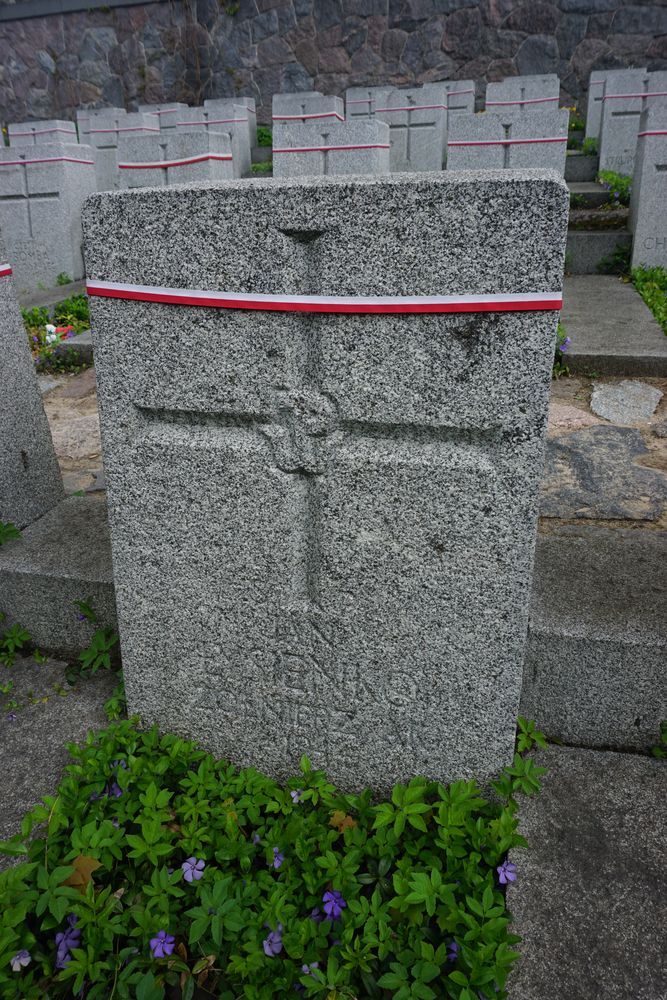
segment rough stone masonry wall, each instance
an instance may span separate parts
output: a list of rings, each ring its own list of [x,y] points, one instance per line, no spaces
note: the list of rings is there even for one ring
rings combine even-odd
[[[308,0],[166,0],[160,3],[94,10],[0,23],[0,116],[4,121],[71,116],[79,105],[110,104],[133,108],[137,103],[179,100],[196,105],[207,98],[251,93],[258,100],[261,120],[268,121],[272,93],[310,88],[341,96],[348,85],[390,83],[401,85],[451,78],[475,78],[481,98],[485,82],[510,74],[559,73],[565,98],[579,99],[585,92],[590,70],[646,64],[649,69],[667,69],[667,8],[662,0],[552,0]]]

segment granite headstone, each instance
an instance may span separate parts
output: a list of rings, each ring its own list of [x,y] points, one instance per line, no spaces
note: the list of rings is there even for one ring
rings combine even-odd
[[[293,774],[303,752],[345,789],[372,785],[381,792],[419,772],[440,779],[488,777],[512,759],[521,684],[548,402],[568,216],[568,189],[553,171],[503,171],[478,174],[263,180],[97,194],[84,210],[86,257],[100,398],[119,625],[129,709],[165,729],[192,737],[213,752],[282,777]],[[156,302],[156,288],[172,288]]]
[[[249,124],[250,140],[251,147],[257,146],[257,133],[256,104],[255,99],[251,97],[236,96],[232,98],[218,99],[206,99],[204,102],[204,108],[217,112],[224,111],[225,116],[234,117],[234,106],[241,106],[247,109],[247,116]],[[221,117],[217,113],[215,117]]]
[[[564,109],[535,111],[528,114],[519,113],[466,115],[461,114],[450,117],[448,135],[447,170],[510,168],[553,168],[563,176],[565,169],[568,133],[569,111]]]
[[[124,112],[119,115],[115,113],[108,116],[98,116],[89,123],[88,139],[94,151],[96,180],[98,191],[110,191],[120,187],[120,178],[117,149],[120,136],[157,135],[161,132],[159,119],[156,115],[135,113],[128,114]]]
[[[7,128],[10,147],[28,146],[46,143],[77,143],[78,140],[75,122],[64,120],[46,120],[18,123],[10,123]]]
[[[360,117],[367,118],[374,115],[376,105],[382,106],[391,90],[392,86],[373,86],[371,87],[351,87],[346,90],[345,99],[345,111],[347,120]]]
[[[239,177],[249,176],[251,171],[251,130],[247,107],[233,103],[228,110],[202,107],[185,109],[179,117],[176,130],[183,133],[213,132],[230,136],[233,154],[234,176]]]
[[[184,133],[170,129],[155,136],[120,136],[118,147],[118,165],[121,188],[161,186],[192,182],[225,180],[235,178],[230,134],[201,131],[197,133]]]
[[[0,521],[13,523],[20,529],[40,517],[64,499],[64,489],[35,373],[35,367],[29,348],[24,326],[15,296],[8,254],[0,234],[0,381],[2,388],[0,395]]]
[[[391,168],[393,172],[418,171],[436,171],[442,169],[446,151],[447,127],[447,94],[444,84],[428,84],[405,90],[393,89],[386,97],[385,104],[375,107],[375,117],[390,124]]]
[[[645,75],[647,71],[646,67],[638,69],[609,71],[611,70],[594,71],[590,76],[587,101],[585,137],[599,139],[601,127],[602,108],[605,82],[612,71],[621,80],[623,73],[630,73],[629,81],[632,86],[632,74],[638,72]]]
[[[272,105],[272,123],[307,122],[318,124],[345,120],[345,110],[343,101],[340,97],[318,95],[298,94],[279,94],[273,96]]]
[[[182,102],[172,102],[170,103],[146,104],[139,104],[138,109],[139,113],[157,115],[161,131],[174,131],[181,112],[189,106]]]
[[[511,110],[526,112],[537,110],[557,109],[560,91],[560,81],[556,74],[508,77],[501,81],[487,83],[485,106],[487,110],[494,113]]]
[[[371,174],[388,173],[390,169],[390,153],[389,126],[380,120],[360,119],[339,123],[315,125],[311,123],[276,123],[273,132],[273,177],[281,177],[354,174]]]
[[[633,232],[632,267],[667,267],[667,105],[646,110],[641,116],[638,138],[629,217],[629,225]]]
[[[87,140],[88,135],[92,126],[91,123],[101,118],[109,119],[128,116],[125,108],[111,107],[103,107],[105,108],[87,109],[80,109],[76,111],[76,122],[80,141]]]
[[[603,96],[599,156],[599,168],[627,176],[633,176],[638,131],[641,113],[647,109],[667,105],[667,71],[648,73],[638,70],[619,73],[609,73],[606,79]]]

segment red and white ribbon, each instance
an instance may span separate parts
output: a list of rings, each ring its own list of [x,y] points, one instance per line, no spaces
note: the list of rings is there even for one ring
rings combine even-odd
[[[21,166],[37,164],[45,164],[65,162],[70,163],[88,165],[94,165],[94,161],[78,159],[71,157],[44,157],[39,158],[12,160],[0,160],[0,167],[7,166]]]
[[[667,97],[667,91],[665,92],[644,92],[636,93],[614,94],[604,94],[603,101],[621,99],[633,99],[659,97]]]
[[[652,136],[658,136],[667,135],[667,130],[649,130],[647,131],[639,132],[637,137]]]
[[[302,121],[304,120],[329,118],[333,117],[342,122],[346,119],[337,112],[329,112],[325,113],[314,113],[290,115],[272,115],[272,121]]]
[[[140,285],[106,281],[88,280],[87,292],[91,296],[189,306],[195,306],[224,309],[319,313],[379,314],[473,313],[560,310],[562,306],[562,294],[557,292],[473,295],[395,296],[336,296],[259,294],[240,292],[226,292]]]
[[[161,129],[148,126],[132,126],[130,127],[102,128],[103,129],[90,129],[89,134],[102,134],[128,132],[155,132],[159,133]]]
[[[159,116],[167,114],[176,114],[183,109],[177,108],[171,108],[167,109],[156,110],[149,112],[144,112],[147,114],[155,115]]]
[[[503,106],[520,105],[541,103],[558,101],[560,97],[543,97],[545,98],[540,98],[516,100],[496,101],[486,101],[486,107],[495,106]]]
[[[469,88],[467,89],[447,91],[447,95],[448,97],[466,94],[475,93],[474,88]]]
[[[125,170],[137,170],[175,168],[208,161],[232,161],[233,157],[232,154],[212,154],[208,153],[182,159],[178,160],[147,162],[124,162],[118,163],[118,168]]]
[[[0,277],[8,276],[12,274],[12,269],[11,265],[7,264],[0,264]]]
[[[468,141],[448,141],[447,145],[456,147],[471,146],[511,145],[516,144],[556,143],[568,142],[568,136],[562,137],[532,138],[523,138]]]
[[[303,147],[283,148],[273,148],[273,154],[292,153],[299,153],[320,152],[325,153],[335,151],[347,151],[377,149],[391,149],[390,144],[381,144],[359,144]]]
[[[391,107],[380,108],[376,108],[376,112],[384,113],[429,110],[448,110],[446,105],[429,104],[431,105],[415,105]]]
[[[12,138],[60,132],[70,135],[76,136],[76,131],[74,127],[70,128],[65,128],[57,127],[42,129],[37,129],[26,131],[16,132],[18,131],[12,131],[10,126],[9,135],[10,143]]]
[[[203,126],[234,123],[247,123],[247,118],[233,118],[229,119],[213,119],[193,121],[180,121],[175,124],[178,126]]]

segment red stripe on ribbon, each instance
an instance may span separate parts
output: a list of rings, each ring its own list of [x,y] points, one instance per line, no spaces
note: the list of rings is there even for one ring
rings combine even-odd
[[[448,110],[446,105],[424,105],[420,106],[414,105],[410,105],[412,106],[398,107],[376,108],[376,113],[401,112],[409,111],[432,110]]]
[[[375,149],[391,149],[390,144],[376,144],[364,144],[352,145],[302,147],[273,149],[272,153],[297,153],[320,152],[360,150]]]
[[[327,113],[311,113],[299,115],[272,115],[272,121],[302,121],[306,119],[317,119],[334,117],[343,123],[346,119],[337,112],[329,112]]]
[[[604,101],[618,99],[628,99],[660,97],[667,97],[667,91],[665,92],[647,92],[623,94],[605,94],[603,98]]]
[[[453,96],[461,95],[470,93],[474,93],[474,88],[465,89],[456,91],[448,91],[447,94],[448,97]]]
[[[126,132],[155,132],[159,133],[161,129],[147,126],[137,126],[135,127],[122,127],[98,129],[90,129],[89,134],[102,134]]]
[[[70,157],[49,157],[47,158],[26,159],[14,160],[0,160],[0,167],[5,166],[41,164],[65,162],[87,165],[94,165],[94,161],[77,159]]]
[[[547,97],[543,98],[506,101],[486,101],[486,106],[500,106],[519,105],[540,103],[558,101],[560,97]]]
[[[11,265],[7,264],[0,264],[0,277],[8,276],[12,274],[12,269]]]
[[[501,145],[524,144],[547,143],[558,143],[567,142],[568,136],[563,137],[512,139],[485,140],[475,141],[449,141],[447,145],[459,147],[462,146],[478,146]]]
[[[292,312],[349,314],[416,314],[439,313],[474,313],[560,310],[562,306],[562,293],[525,293],[475,296],[455,295],[450,296],[382,297],[267,295],[168,288],[89,280],[87,284],[87,293],[91,296],[178,305],[226,309]]]
[[[149,162],[144,163],[140,162],[132,162],[118,163],[118,168],[126,170],[135,169],[145,170],[146,169],[159,169],[179,167],[211,160],[224,161],[232,161],[233,157],[232,154],[203,154],[198,156],[180,160]]]
[[[667,135],[667,130],[651,130],[649,131],[639,132],[637,137],[652,136],[656,136]]]
[[[61,132],[70,135],[77,135],[74,126],[70,129],[57,127],[46,129],[37,129],[28,131],[18,132],[11,131],[11,127],[10,125],[9,138],[28,136],[57,132]]]

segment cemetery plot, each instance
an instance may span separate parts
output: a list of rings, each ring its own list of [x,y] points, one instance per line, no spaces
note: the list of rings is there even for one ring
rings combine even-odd
[[[450,118],[447,151],[447,170],[539,167],[556,169],[562,176],[565,169],[569,112],[566,108],[556,111],[534,111],[530,115],[510,114],[457,115]]]
[[[231,139],[228,134],[205,131],[194,134],[170,130],[166,136],[163,131],[157,136],[138,137],[134,136],[121,137],[118,146],[118,167],[121,179],[121,186],[129,188],[201,181],[213,181],[234,178],[234,169]]]
[[[630,225],[634,232],[632,262],[632,267],[667,267],[667,103],[662,107],[647,110],[642,114],[639,132],[630,210]]]
[[[251,139],[250,112],[246,106],[239,104],[233,104],[231,109],[217,110],[213,108],[187,108],[181,114],[177,123],[177,130],[182,133],[208,133],[229,134],[231,141],[235,177],[244,177],[249,175],[251,167]]]
[[[410,90],[393,90],[387,95],[385,104],[376,107],[375,116],[390,125],[391,159],[391,171],[438,171],[442,169],[445,157],[447,134],[447,94],[442,84],[432,84]]]
[[[390,168],[390,153],[389,126],[382,121],[361,120],[327,125],[304,124],[299,122],[286,124],[276,123],[273,132],[273,173],[275,177],[353,174],[371,174],[388,173]]]
[[[638,70],[615,74],[610,73],[605,82],[602,110],[600,145],[600,169],[613,171],[619,174],[633,176],[635,154],[641,113],[649,108],[667,105],[667,72],[646,73]]]
[[[499,82],[487,84],[485,106],[487,110],[492,112],[512,110],[524,112],[557,108],[560,91],[560,81],[554,73],[541,76],[524,76],[510,77]]]

